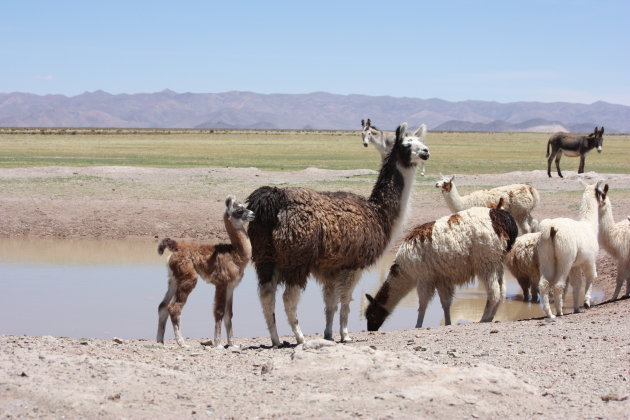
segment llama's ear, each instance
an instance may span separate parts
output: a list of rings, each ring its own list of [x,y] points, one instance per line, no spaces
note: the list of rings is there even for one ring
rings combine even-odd
[[[449,181],[451,183],[454,181],[455,177],[454,173],[450,178]]]
[[[588,187],[589,185],[589,184],[585,182],[582,178],[579,178],[578,180],[580,184],[584,187]]]
[[[226,199],[225,204],[227,209],[231,208],[232,205],[235,200],[235,197],[231,195],[228,195]]]
[[[501,197],[498,202],[496,208],[497,210],[502,209],[504,205],[504,201],[503,197]]]
[[[370,303],[375,303],[375,299],[369,294],[365,293],[367,294],[365,295],[367,299]]]
[[[396,137],[397,139],[402,137],[406,132],[407,128],[407,124],[408,123],[404,122],[397,128],[396,133]]]
[[[427,128],[425,124],[421,124],[419,128],[414,132],[414,135],[421,138],[425,137],[427,132]]]
[[[603,190],[602,201],[604,201],[605,200],[609,189],[609,185],[607,184],[605,184]]]

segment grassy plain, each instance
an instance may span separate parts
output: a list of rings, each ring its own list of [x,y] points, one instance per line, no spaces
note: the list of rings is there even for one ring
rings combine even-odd
[[[18,132],[12,133],[0,132],[0,168],[44,166],[132,166],[180,168],[189,167],[255,167],[265,170],[298,170],[310,167],[329,169],[354,169],[365,168],[378,169],[379,161],[376,151],[362,147],[359,131],[302,132],[284,131],[223,131],[217,132],[142,130],[136,133],[104,131],[93,134],[79,131],[75,134],[43,134]],[[545,149],[549,134],[535,133],[500,133],[430,132],[426,141],[432,153],[428,165],[428,172],[459,173],[497,173],[546,169]],[[586,170],[607,173],[630,173],[630,135],[606,135],[603,154],[592,153],[587,157]],[[567,170],[577,170],[578,159],[564,157],[560,167]]]

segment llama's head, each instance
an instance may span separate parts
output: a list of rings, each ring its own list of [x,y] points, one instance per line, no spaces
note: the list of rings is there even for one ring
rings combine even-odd
[[[607,194],[610,186],[607,184],[605,184],[602,187],[603,181],[599,181],[596,185],[595,189],[595,193],[598,203],[599,213],[602,214],[606,212],[610,207],[610,200],[607,199]]]
[[[362,118],[361,122],[362,128],[362,140],[364,147],[368,147],[373,135],[372,130],[371,121],[368,117],[368,119],[366,123]]]
[[[435,186],[436,188],[440,188],[443,193],[448,193],[452,190],[453,186],[453,181],[455,177],[455,175],[450,176],[445,176],[441,174],[440,175],[441,179],[437,182]]]
[[[369,303],[369,304],[365,312],[365,316],[367,320],[367,327],[368,331],[377,331],[389,315],[389,311],[376,301],[375,298],[368,294],[366,294],[366,297]]]
[[[243,228],[246,223],[250,221],[254,220],[254,212],[246,208],[245,205],[236,200],[235,197],[230,195],[226,199],[225,203],[226,207],[225,216],[234,226],[236,229]]]
[[[390,154],[390,159],[393,158],[403,166],[406,167],[414,166],[421,160],[428,160],[430,156],[429,149],[424,143],[424,135],[426,135],[426,127],[424,124],[417,130],[413,132],[407,130],[407,123],[405,122],[400,125],[396,130],[396,139],[392,150]]]
[[[603,181],[598,181],[594,184],[589,184],[581,178],[577,180],[585,187],[580,206],[580,215],[583,216],[587,214],[591,214],[601,208],[605,207],[606,197],[608,189],[608,185],[604,185]]]
[[[603,140],[604,128],[602,125],[601,129],[595,128],[594,132],[588,135],[588,142],[590,147],[593,148],[597,147],[596,148],[599,154],[600,153],[602,152]]]

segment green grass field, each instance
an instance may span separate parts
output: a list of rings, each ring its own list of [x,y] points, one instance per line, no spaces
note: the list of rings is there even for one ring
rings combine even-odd
[[[278,132],[248,131],[208,133],[179,131],[168,133],[145,130],[135,134],[110,132],[94,134],[14,134],[0,133],[0,168],[42,166],[134,166],[157,167],[255,167],[265,170],[298,170],[310,167],[330,169],[352,169],[365,168],[378,169],[380,161],[378,153],[370,146],[367,150],[362,146],[359,132]],[[546,170],[545,148],[550,134],[528,133],[458,133],[428,132],[427,142],[432,154],[427,166],[429,173],[440,171],[444,173],[497,173],[517,171]],[[587,158],[586,170],[607,173],[630,173],[630,135],[605,135],[603,154],[591,152]],[[577,170],[579,159],[563,157],[561,167],[565,170]]]

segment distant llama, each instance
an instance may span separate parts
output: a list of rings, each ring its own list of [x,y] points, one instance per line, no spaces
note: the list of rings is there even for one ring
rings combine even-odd
[[[429,158],[429,150],[417,135],[407,132],[407,124],[403,123],[396,131],[396,140],[391,152],[383,163],[375,185],[369,198],[346,192],[321,192],[299,187],[280,188],[266,186],[255,190],[247,199],[248,207],[255,212],[256,218],[249,226],[248,231],[253,247],[253,261],[258,275],[260,300],[273,345],[280,346],[275,319],[275,297],[278,284],[285,284],[283,299],[288,320],[298,343],[304,343],[304,337],[298,324],[297,305],[302,290],[306,285],[308,276],[311,272],[322,286],[325,305],[326,325],[323,338],[332,340],[333,317],[340,302],[340,329],[341,341],[351,341],[347,328],[349,309],[352,293],[363,269],[373,264],[388,248],[404,219],[413,185],[417,163]]]
[[[372,125],[371,120],[368,118],[367,122],[361,119],[362,133],[362,141],[365,148],[371,143],[380,154],[382,160],[384,160],[393,147],[395,140],[395,132],[389,131],[383,131]],[[420,138],[423,143],[427,133],[427,129],[425,124],[421,124],[419,128],[414,133],[414,135]],[[418,164],[421,177],[425,175],[425,162],[421,160]]]
[[[601,129],[595,128],[593,133],[586,135],[582,135],[559,132],[552,135],[548,141],[546,157],[548,158],[548,176],[551,177],[551,164],[555,157],[555,160],[557,172],[560,177],[563,177],[559,166],[560,160],[563,154],[569,157],[575,157],[580,156],[580,162],[578,170],[578,174],[584,173],[585,160],[586,154],[595,147],[600,154],[602,152],[604,128],[602,125]]]
[[[626,287],[625,297],[630,297],[630,217],[626,220],[616,223],[614,221],[611,202],[607,196],[608,190],[608,183],[604,187],[601,202],[599,208],[599,245],[617,261],[617,274],[615,290],[611,299],[617,299],[625,279]]]
[[[462,196],[459,193],[454,182],[455,175],[449,176],[441,175],[441,180],[436,183],[436,188],[440,188],[450,212],[458,212],[475,206],[488,207],[496,204],[502,197],[504,201],[504,209],[510,212],[518,225],[520,233],[529,233],[537,230],[537,226],[538,222],[532,217],[531,213],[536,208],[540,201],[539,193],[536,188],[528,184],[515,184],[483,190],[474,191],[468,195]]]
[[[602,200],[601,181],[593,185],[589,185],[580,180],[585,187],[580,206],[580,216],[578,220],[563,218],[546,219],[540,222],[541,237],[537,247],[541,275],[539,289],[544,311],[550,319],[555,317],[551,310],[549,300],[550,288],[553,292],[556,315],[563,315],[563,293],[567,284],[567,279],[571,280],[573,292],[573,308],[575,313],[580,311],[578,300],[581,290],[582,277],[580,271],[586,277],[584,306],[589,308],[591,303],[591,285],[597,276],[596,261],[599,249],[598,240],[599,227],[598,216],[598,208]]]
[[[232,196],[228,196],[225,203],[226,209],[223,217],[226,230],[231,243],[225,244],[208,245],[192,242],[176,241],[166,237],[161,241],[157,251],[161,256],[167,247],[172,253],[168,260],[168,289],[158,309],[159,315],[157,338],[158,343],[164,343],[164,338],[166,319],[170,315],[177,343],[183,347],[187,347],[180,330],[180,316],[189,295],[196,285],[199,274],[207,283],[215,284],[214,314],[215,322],[214,345],[219,346],[221,337],[221,321],[224,320],[227,334],[227,344],[231,347],[233,334],[232,321],[233,312],[232,308],[233,292],[242,279],[245,269],[252,255],[251,245],[245,229],[247,222],[254,220],[254,214]]]
[[[503,261],[506,254],[511,248],[517,236],[518,230],[514,219],[511,214],[502,209],[503,200],[494,208],[474,207],[416,227],[408,233],[397,253],[388,275],[375,297],[366,294],[369,304],[365,313],[368,331],[377,331],[399,302],[416,286],[419,304],[416,328],[422,327],[427,306],[437,290],[444,313],[446,326],[451,324],[450,309],[456,287],[473,282],[476,275],[484,285],[487,293],[487,300],[481,322],[489,322],[493,320],[505,291],[503,276]]]

